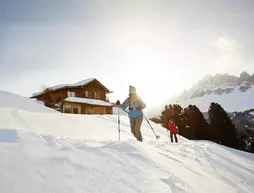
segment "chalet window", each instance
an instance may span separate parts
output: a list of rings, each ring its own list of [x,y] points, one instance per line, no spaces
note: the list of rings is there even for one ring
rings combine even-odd
[[[72,113],[72,109],[70,108],[64,108],[64,113]]]
[[[73,112],[74,114],[78,114],[78,108],[73,108]]]
[[[68,97],[75,97],[75,92],[68,91]]]
[[[85,91],[85,97],[89,98],[87,97],[89,97],[88,92],[89,91]]]
[[[96,99],[100,99],[100,93],[98,92],[93,92],[92,97],[92,98]]]

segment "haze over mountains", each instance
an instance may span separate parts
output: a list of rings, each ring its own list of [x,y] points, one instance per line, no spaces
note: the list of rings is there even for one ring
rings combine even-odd
[[[254,108],[254,74],[251,75],[244,71],[240,75],[239,77],[228,74],[223,74],[207,75],[199,81],[190,89],[185,91],[181,94],[179,96],[175,97],[168,102],[170,104],[178,104],[184,107],[190,104],[196,105],[202,112],[207,112],[211,102],[216,102],[220,104],[225,110],[229,112],[242,111],[248,110]]]

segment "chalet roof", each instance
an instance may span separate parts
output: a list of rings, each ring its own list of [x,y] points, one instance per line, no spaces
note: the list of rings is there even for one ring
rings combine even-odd
[[[62,84],[47,88],[50,89],[52,91],[53,91],[66,88],[73,88],[87,85],[87,84],[91,83],[91,82],[96,80],[97,81],[101,84],[101,86],[105,88],[105,91],[106,89],[109,93],[109,90],[96,79],[94,78],[88,78],[90,79],[86,79],[72,84]],[[36,97],[41,95],[42,94],[44,93],[42,92],[36,92],[38,93],[34,93],[33,92],[32,97]]]
[[[70,85],[74,87],[77,86],[82,86],[87,84],[97,79],[93,78],[89,78],[91,79],[86,79],[75,83],[73,84]]]
[[[106,102],[102,100],[92,99],[87,98],[71,97],[67,97],[64,101],[68,102],[79,103],[94,105],[99,106],[114,106],[113,104]]]

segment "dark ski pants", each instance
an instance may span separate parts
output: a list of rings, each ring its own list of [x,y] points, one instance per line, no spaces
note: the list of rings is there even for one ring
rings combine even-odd
[[[141,131],[141,125],[143,120],[143,116],[139,116],[141,117],[131,118],[130,117],[130,122],[131,130],[132,134],[138,139],[136,140],[142,141],[142,137],[141,133],[140,129]]]
[[[177,135],[171,132],[170,133],[171,142],[173,142],[173,135],[176,143],[178,142]]]

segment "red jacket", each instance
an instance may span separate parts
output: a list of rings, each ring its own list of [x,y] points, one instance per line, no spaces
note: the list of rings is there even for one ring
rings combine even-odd
[[[173,123],[168,125],[168,130],[175,134],[177,133],[176,125]]]

